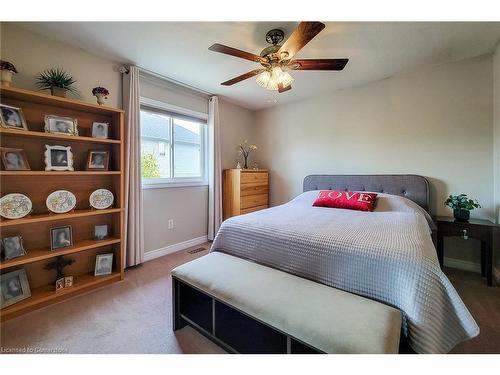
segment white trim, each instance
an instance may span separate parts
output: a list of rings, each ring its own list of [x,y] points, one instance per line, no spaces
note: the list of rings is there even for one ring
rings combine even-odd
[[[203,244],[207,242],[207,235],[178,243],[154,250],[144,252],[143,263],[157,258],[163,256],[195,246]]]
[[[139,66],[136,67],[143,73],[150,76],[151,77],[155,77],[165,81],[168,82],[172,83],[180,87],[194,91],[195,93],[202,94],[205,96],[212,96],[213,94],[201,89],[184,83],[176,80],[167,76],[163,75],[160,74]]]
[[[196,111],[181,107],[170,104],[164,102],[141,96],[140,99],[140,104],[146,106],[179,114],[194,117],[203,120],[208,121],[208,114],[206,113]]]
[[[143,190],[154,189],[176,188],[185,187],[199,187],[208,186],[208,182],[206,181],[187,181],[185,182],[167,182],[147,183],[143,183],[141,187]]]
[[[479,263],[457,259],[455,258],[449,258],[445,257],[444,260],[444,266],[458,269],[477,273],[481,273],[481,267]]]

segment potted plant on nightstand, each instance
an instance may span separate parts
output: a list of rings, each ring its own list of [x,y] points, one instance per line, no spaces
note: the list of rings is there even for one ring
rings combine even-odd
[[[455,196],[451,194],[445,202],[445,205],[453,209],[454,218],[459,221],[465,221],[469,220],[470,216],[470,211],[476,208],[480,208],[481,207],[478,202],[468,198],[466,194],[461,194]]]
[[[76,92],[76,90],[73,86],[76,81],[75,81],[71,75],[61,69],[57,68],[58,69],[48,69],[41,73],[36,77],[37,81],[36,84],[40,90],[51,90],[51,95],[62,97],[66,97],[67,91]]]

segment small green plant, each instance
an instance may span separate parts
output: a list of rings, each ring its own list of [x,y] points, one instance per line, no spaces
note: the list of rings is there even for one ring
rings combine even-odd
[[[67,90],[71,92],[76,92],[76,89],[72,86],[76,82],[73,77],[63,70],[58,68],[54,69],[53,68],[44,71],[36,77],[36,83],[37,87],[41,90],[48,90],[56,87]]]
[[[141,155],[141,173],[143,178],[158,178],[160,177],[160,173],[158,161],[154,155],[150,153],[145,153]]]
[[[480,208],[481,207],[479,203],[478,202],[468,198],[466,194],[462,194],[458,195],[450,195],[444,204],[449,207],[453,209],[458,209],[470,211],[476,208]]]

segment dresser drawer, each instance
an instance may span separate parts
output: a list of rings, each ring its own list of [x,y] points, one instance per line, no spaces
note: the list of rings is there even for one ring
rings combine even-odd
[[[471,238],[476,238],[480,239],[484,238],[485,232],[484,228],[480,226],[469,225],[468,223],[452,222],[454,223],[439,223],[438,230],[442,236],[452,236],[463,237],[465,233],[465,235]],[[464,234],[464,230],[466,231]]]
[[[242,172],[241,175],[241,184],[258,183],[268,184],[268,173],[262,172]]]
[[[258,211],[264,209],[268,208],[267,204],[262,206],[258,206],[245,209],[242,209],[240,212],[240,214],[245,214]]]
[[[267,194],[268,192],[268,187],[267,183],[253,183],[249,184],[242,184],[240,188],[240,196],[242,197],[252,195]]]
[[[242,210],[248,208],[260,206],[267,206],[268,202],[268,198],[267,194],[261,194],[257,195],[253,195],[241,197],[241,202],[240,209]]]

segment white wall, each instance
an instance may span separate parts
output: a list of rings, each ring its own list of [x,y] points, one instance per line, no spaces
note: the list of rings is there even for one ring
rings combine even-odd
[[[2,60],[7,60],[14,64],[19,72],[14,78],[14,85],[23,88],[37,90],[34,77],[44,70],[50,68],[62,68],[74,77],[79,95],[68,94],[68,97],[77,98],[86,102],[96,103],[96,99],[91,92],[92,88],[99,86],[107,87],[110,92],[106,106],[121,108],[122,86],[121,74],[117,71],[118,63],[92,55],[84,51],[66,44],[58,42],[16,26],[14,23],[2,22],[0,26],[0,36],[1,44],[0,55]]]
[[[469,60],[426,69],[358,87],[260,111],[256,115],[257,144],[261,147],[259,158],[270,171],[270,199],[272,205],[283,203],[301,192],[303,177],[314,173],[337,174],[402,173],[420,174],[428,178],[431,184],[431,208],[433,214],[450,215],[451,211],[442,205],[448,194],[466,193],[479,200],[483,208],[472,212],[472,216],[492,219],[494,215],[493,192],[493,144],[492,59],[490,55]],[[447,256],[479,262],[477,244],[472,241],[466,243],[467,250],[452,250],[461,247],[457,238],[447,241]]]

